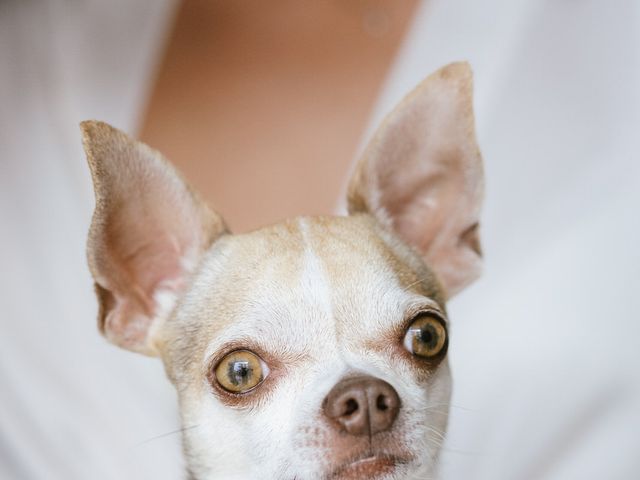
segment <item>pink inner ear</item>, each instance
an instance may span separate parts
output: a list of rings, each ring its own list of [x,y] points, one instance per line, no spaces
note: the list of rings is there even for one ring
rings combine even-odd
[[[150,353],[148,331],[153,322],[168,315],[174,302],[183,290],[203,250],[214,238],[225,230],[224,222],[199,201],[173,169],[158,153],[107,125],[99,122],[85,122],[83,126],[85,137],[85,146],[93,174],[97,200],[88,246],[89,263],[97,285],[105,334],[116,343],[130,349]]]
[[[160,312],[167,305],[159,305],[158,294],[169,295],[173,300],[180,294],[185,285],[187,277],[195,260],[195,254],[199,240],[197,230],[193,229],[181,232],[179,236],[163,231],[160,221],[157,225],[151,218],[147,227],[135,218],[125,220],[121,217],[112,223],[114,227],[109,233],[105,247],[110,267],[105,273],[105,287],[113,293],[115,302],[111,311],[106,315],[104,329],[110,338],[123,346],[134,349],[146,340],[147,332],[154,319],[165,312]]]
[[[197,258],[197,252],[202,244],[200,228],[195,221],[197,213],[172,202],[167,202],[167,198],[158,198],[157,192],[148,192],[144,196],[134,195],[132,199],[121,203],[121,207],[107,217],[104,250],[110,265],[104,272],[106,287],[114,293],[116,304],[105,320],[105,332],[130,348],[137,343],[144,342],[150,325],[166,306],[158,303],[157,295],[161,292],[175,299],[181,292]]]
[[[380,183],[381,196],[380,201],[390,217],[394,228],[403,238],[426,256],[430,257],[429,252],[437,251],[453,237],[457,236],[462,226],[471,221],[476,213],[467,196],[468,192],[461,169],[461,157],[464,153],[456,149],[450,152],[442,151],[437,153],[440,162],[426,162],[417,169],[411,164],[402,165],[399,172],[384,184]],[[435,154],[432,152],[424,152],[421,156],[428,158]]]
[[[479,262],[477,240],[473,249],[463,235],[477,224],[483,189],[482,163],[475,137],[472,104],[471,72],[467,64],[452,64],[431,75],[415,90],[387,117],[364,154],[350,188],[350,211],[367,210],[422,254],[427,262],[437,273],[450,296],[477,277]]]
[[[105,227],[105,247],[115,269],[120,270],[120,275],[116,274],[112,280],[121,278],[118,290],[130,293],[141,301],[147,313],[151,315],[153,307],[153,294],[161,284],[163,288],[171,288],[177,291],[182,285],[186,270],[192,268],[196,252],[201,244],[201,226],[197,224],[197,212],[181,203],[186,199],[173,196],[170,191],[163,195],[159,189],[162,185],[143,185],[138,186],[145,194],[134,194],[118,203],[119,207],[108,215]]]

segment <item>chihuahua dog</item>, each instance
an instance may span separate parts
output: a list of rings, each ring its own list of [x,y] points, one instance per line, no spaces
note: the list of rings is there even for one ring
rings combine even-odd
[[[82,122],[83,141],[94,182],[96,205],[88,240],[88,258],[99,302],[99,328],[110,341],[126,349],[160,357],[178,394],[183,432],[183,448],[191,480],[228,479],[432,479],[447,422],[451,380],[447,361],[448,323],[445,301],[479,276],[481,256],[478,238],[478,219],[483,190],[482,159],[476,142],[472,102],[472,74],[466,62],[446,66],[428,77],[389,114],[365,150],[348,187],[348,216],[298,217],[245,234],[231,235],[221,216],[207,207],[161,154],[101,121]]]

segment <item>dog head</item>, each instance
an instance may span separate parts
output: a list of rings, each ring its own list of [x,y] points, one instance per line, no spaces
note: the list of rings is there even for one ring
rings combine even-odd
[[[83,122],[84,143],[93,176],[97,202],[88,242],[88,256],[100,305],[99,326],[107,338],[123,348],[162,357],[168,376],[177,389],[184,431],[183,440],[189,471],[193,479],[348,479],[365,478],[398,479],[425,478],[432,473],[447,423],[451,381],[446,357],[448,341],[445,301],[479,274],[478,214],[482,195],[482,167],[474,131],[471,74],[467,64],[452,64],[431,75],[388,116],[361,158],[348,189],[349,217],[299,217],[245,234],[231,235],[221,217],[207,207],[159,153],[101,122]]]

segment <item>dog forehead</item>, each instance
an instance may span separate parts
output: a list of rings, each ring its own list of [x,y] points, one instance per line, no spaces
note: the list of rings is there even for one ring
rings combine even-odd
[[[308,353],[315,356],[320,352],[326,358],[333,347],[337,348],[345,341],[351,344],[359,329],[371,332],[385,327],[390,314],[399,320],[398,313],[411,298],[427,296],[439,301],[439,289],[435,278],[410,249],[386,234],[369,215],[358,215],[347,217],[299,217],[246,234],[229,236],[218,241],[206,255],[189,291],[179,306],[177,317],[172,323],[183,330],[169,335],[172,339],[181,338],[181,349],[192,351],[191,357],[207,358],[228,344],[256,344],[266,350],[297,355]]]

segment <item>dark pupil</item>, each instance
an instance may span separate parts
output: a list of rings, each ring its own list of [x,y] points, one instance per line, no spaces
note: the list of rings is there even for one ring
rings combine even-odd
[[[428,348],[433,348],[437,342],[436,336],[433,328],[431,325],[427,325],[422,327],[419,333],[419,339],[421,343],[425,344]]]
[[[229,364],[228,371],[228,377],[231,382],[232,383],[237,386],[243,385],[248,383],[252,375],[253,371],[248,361],[234,361]]]

